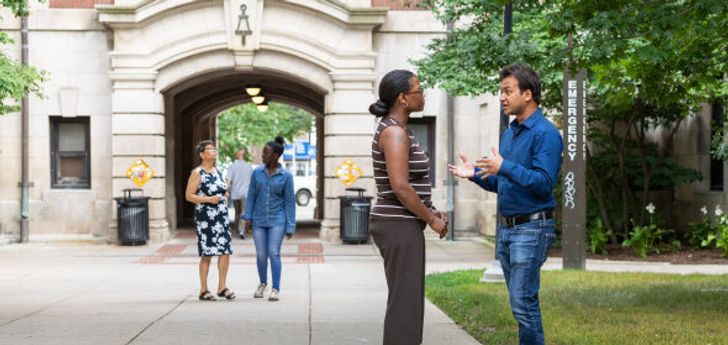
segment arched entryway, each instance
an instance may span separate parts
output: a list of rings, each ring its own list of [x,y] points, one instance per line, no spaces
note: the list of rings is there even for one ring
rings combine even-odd
[[[386,8],[351,8],[337,0],[303,1],[224,0],[219,1],[171,0],[150,0],[129,6],[122,4],[97,7],[100,21],[113,30],[112,73],[112,142],[113,172],[112,187],[114,197],[121,196],[124,188],[134,187],[124,174],[131,161],[142,158],[156,170],[156,176],[143,188],[150,198],[150,233],[152,242],[164,241],[176,227],[180,208],[184,214],[181,196],[183,182],[191,167],[191,149],[194,142],[214,128],[214,114],[232,105],[247,101],[243,93],[246,84],[252,81],[265,86],[272,100],[298,106],[323,117],[319,122],[320,198],[319,206],[322,210],[321,237],[328,240],[338,240],[339,204],[337,197],[343,194],[345,186],[334,175],[337,166],[346,160],[352,160],[364,170],[363,175],[354,186],[374,189],[369,143],[375,126],[374,118],[366,112],[373,99],[375,56],[372,38],[374,28],[386,21]],[[246,8],[251,32],[240,32],[239,25],[240,8]],[[116,222],[111,220],[109,238],[116,238],[115,230]]]
[[[192,214],[192,205],[184,201],[184,190],[188,175],[194,165],[194,145],[201,140],[214,139],[217,116],[220,111],[235,105],[250,102],[250,98],[245,92],[246,85],[256,85],[262,87],[269,102],[286,103],[306,110],[316,117],[317,142],[324,143],[324,103],[326,90],[294,76],[278,71],[265,70],[259,71],[240,71],[230,70],[215,72],[191,78],[163,91],[165,99],[165,118],[167,171],[174,171],[174,175],[167,175],[167,198],[173,206],[168,204],[169,214],[167,218],[175,223],[170,224],[173,228],[191,226]],[[315,196],[318,205],[322,205],[324,200],[323,175],[323,155],[317,155],[317,192]],[[323,208],[319,206],[315,215],[315,219],[323,219]],[[323,152],[323,145],[318,145],[318,151]],[[261,118],[267,113],[260,113]]]

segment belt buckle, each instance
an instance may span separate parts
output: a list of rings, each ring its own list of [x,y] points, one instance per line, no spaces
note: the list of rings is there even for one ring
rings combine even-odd
[[[530,221],[537,220],[541,220],[546,218],[544,212],[537,212],[530,215],[529,218]]]
[[[506,226],[506,227],[510,228],[515,227],[516,223],[515,225],[516,220],[515,217],[503,217],[504,222]]]

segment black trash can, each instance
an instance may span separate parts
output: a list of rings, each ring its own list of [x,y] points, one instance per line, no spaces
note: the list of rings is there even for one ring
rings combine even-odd
[[[365,188],[348,188],[345,190],[357,192],[358,196],[340,196],[340,237],[344,243],[367,243],[369,239],[369,216],[371,205],[371,201],[372,197],[363,196]]]
[[[144,197],[142,189],[123,189],[124,196],[119,198],[115,198],[117,205],[117,216],[118,238],[121,245],[145,245],[149,237],[149,218],[148,203],[149,197]]]

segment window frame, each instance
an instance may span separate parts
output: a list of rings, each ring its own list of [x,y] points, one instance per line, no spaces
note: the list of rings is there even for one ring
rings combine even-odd
[[[90,142],[90,117],[81,117],[67,118],[56,116],[49,117],[50,131],[50,158],[51,164],[50,175],[51,189],[91,189],[91,165]],[[85,151],[59,151],[59,130],[60,124],[72,123],[84,125],[85,133]],[[58,169],[59,158],[84,158],[84,179],[78,182],[68,183],[63,183],[59,182]]]
[[[437,163],[436,158],[437,154],[436,131],[437,117],[429,117],[425,117],[417,118],[409,118],[409,126],[416,125],[425,125],[427,132],[427,143],[428,149],[425,153],[429,153],[430,165],[430,169],[429,176],[431,183],[432,188],[436,188],[436,173]]]

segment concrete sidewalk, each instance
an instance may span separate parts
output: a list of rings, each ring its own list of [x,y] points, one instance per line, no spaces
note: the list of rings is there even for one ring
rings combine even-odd
[[[0,247],[0,344],[238,344],[381,344],[383,319],[387,293],[381,259],[373,245],[338,245],[323,243],[314,237],[303,234],[294,240],[285,242],[282,251],[284,261],[280,303],[251,298],[258,281],[252,240],[236,241],[227,285],[238,294],[238,299],[231,301],[201,302],[197,300],[197,256],[193,233],[183,233],[164,245],[133,247],[79,244],[25,244]],[[451,242],[428,240],[428,272],[470,268],[484,268],[493,253],[488,247],[472,241]],[[435,306],[426,302],[424,344],[479,344]],[[211,288],[217,287],[217,271],[213,267],[209,281]]]
[[[303,231],[294,240],[284,242],[281,301],[275,303],[251,298],[257,282],[254,245],[251,240],[235,240],[228,286],[239,295],[235,301],[201,302],[197,300],[197,251],[193,232],[180,233],[166,244],[135,247],[55,242],[0,246],[0,344],[196,344],[239,344],[308,345],[381,344],[383,319],[387,293],[381,259],[374,244],[346,245],[324,243],[318,240],[316,233]],[[484,269],[493,258],[493,248],[475,237],[452,242],[438,240],[432,233],[427,240],[427,273],[467,269]],[[673,265],[662,263],[587,260],[587,269],[594,271],[727,274],[728,265]],[[478,343],[431,303],[426,302],[424,344],[466,345]],[[549,258],[543,269],[561,269],[561,258]],[[213,267],[209,281],[212,290],[217,286],[217,271]]]

